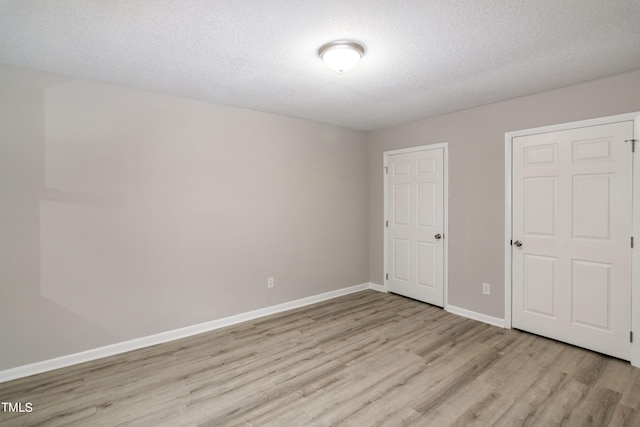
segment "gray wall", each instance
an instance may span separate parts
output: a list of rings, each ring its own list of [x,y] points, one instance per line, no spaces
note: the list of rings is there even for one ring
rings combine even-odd
[[[504,316],[504,136],[505,132],[584,119],[630,112],[640,111],[640,70],[565,88],[488,105],[438,117],[421,120],[397,127],[371,132],[369,139],[370,220],[369,235],[370,262],[369,281],[379,284],[383,284],[383,188],[382,157],[384,151],[401,148],[444,142],[449,142],[449,304],[498,318]],[[492,283],[492,295],[486,296],[481,294],[481,282]]]
[[[232,108],[0,65],[0,325],[0,370],[203,322],[362,283],[368,282],[368,153],[366,133],[264,113]],[[269,276],[275,277],[275,288],[266,289]]]
[[[0,324],[0,370],[203,322],[370,281],[383,284],[382,214],[382,153],[386,150],[443,142],[450,143],[449,304],[496,317],[503,318],[504,135],[507,131],[640,110],[640,70],[579,85],[424,120],[368,134],[265,113],[238,109],[0,65]],[[492,296],[481,296],[481,282],[492,283]],[[276,287],[268,291],[265,279],[275,277]]]

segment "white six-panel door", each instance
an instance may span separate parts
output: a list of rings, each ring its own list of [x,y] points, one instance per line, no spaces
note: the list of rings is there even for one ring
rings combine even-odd
[[[513,138],[512,157],[512,323],[515,327],[628,360],[630,356],[631,301],[632,161],[631,143],[624,141],[633,139],[633,120],[616,123],[522,136]]]
[[[443,279],[444,275],[444,200],[444,148],[431,148],[417,151],[387,155],[386,172],[386,210],[387,214],[386,227],[386,271],[387,277],[386,284],[389,291],[442,307],[444,303]]]

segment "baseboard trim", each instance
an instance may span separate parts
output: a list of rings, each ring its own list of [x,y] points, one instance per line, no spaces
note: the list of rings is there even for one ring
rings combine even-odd
[[[446,307],[446,311],[461,316],[486,323],[503,328],[505,328],[505,323],[504,319],[494,317],[462,308],[448,304]]]
[[[379,290],[380,286],[372,283],[364,283],[362,284],[336,290],[260,309],[186,327],[151,335],[59,357],[12,368],[0,372],[0,383],[37,374],[131,351],[171,341],[214,330],[278,313],[302,307],[368,289]]]
[[[385,286],[370,282],[368,283],[369,289],[371,289],[379,292],[388,293],[388,291]]]

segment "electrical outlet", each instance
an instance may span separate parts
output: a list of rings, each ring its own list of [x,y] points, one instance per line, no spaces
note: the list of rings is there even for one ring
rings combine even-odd
[[[274,279],[273,277],[269,277],[267,281],[267,287],[269,288],[273,288],[274,286]]]
[[[482,283],[482,293],[485,295],[490,295],[491,291],[491,285],[488,283]]]

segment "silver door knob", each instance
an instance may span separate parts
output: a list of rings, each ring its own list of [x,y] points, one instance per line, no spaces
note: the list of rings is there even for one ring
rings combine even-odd
[[[513,244],[517,247],[521,247],[523,244],[523,242],[519,240],[515,240]]]
[[[437,240],[440,240],[442,238],[441,234],[437,234],[435,236],[434,234],[434,238]]]

